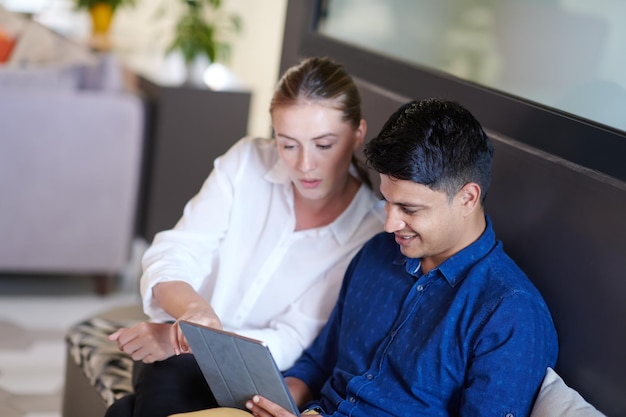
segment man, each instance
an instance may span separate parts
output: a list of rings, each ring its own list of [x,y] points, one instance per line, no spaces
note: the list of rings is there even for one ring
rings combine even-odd
[[[465,108],[454,102],[428,99],[406,104],[393,114],[377,137],[370,141],[365,150],[368,164],[381,175],[380,191],[386,202],[385,232],[371,239],[355,257],[348,268],[338,302],[328,322],[312,345],[286,374],[288,386],[298,404],[312,406],[321,414],[337,416],[528,416],[547,367],[554,367],[557,355],[557,337],[549,311],[541,296],[525,275],[504,252],[483,206],[490,182],[493,148],[479,123]],[[287,416],[287,412],[259,395],[247,403],[254,415]]]

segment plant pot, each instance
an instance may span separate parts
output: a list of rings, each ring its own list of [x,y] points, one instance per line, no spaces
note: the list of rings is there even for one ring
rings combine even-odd
[[[90,13],[92,24],[92,34],[95,36],[100,36],[107,35],[110,29],[111,24],[113,17],[114,11],[111,5],[103,3],[97,3],[90,8]]]
[[[202,55],[198,55],[190,61],[185,63],[185,74],[184,85],[191,86],[196,86],[203,85],[203,75],[210,63],[206,57]]]

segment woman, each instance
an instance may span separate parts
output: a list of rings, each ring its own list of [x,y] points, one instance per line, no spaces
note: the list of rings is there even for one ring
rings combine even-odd
[[[313,339],[326,321],[335,302],[344,272],[351,258],[367,239],[383,229],[384,208],[369,186],[364,169],[358,172],[354,151],[363,143],[367,128],[360,111],[360,96],[353,81],[340,65],[326,58],[310,58],[287,70],[279,82],[270,106],[275,139],[243,138],[215,162],[213,171],[198,194],[186,205],[183,216],[173,229],[159,233],[144,256],[141,289],[145,311],[152,321],[114,332],[109,338],[137,361],[135,372],[135,394],[121,399],[109,408],[106,416],[165,416],[176,413],[210,408],[216,405],[192,355],[185,355],[189,350],[178,324],[181,319],[231,331],[266,342],[281,370],[288,368]]]

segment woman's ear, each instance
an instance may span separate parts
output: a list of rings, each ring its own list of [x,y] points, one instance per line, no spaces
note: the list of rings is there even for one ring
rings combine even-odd
[[[366,136],[367,128],[367,124],[365,120],[366,119],[361,119],[358,126],[355,131],[355,141],[354,150],[358,149],[364,142]]]

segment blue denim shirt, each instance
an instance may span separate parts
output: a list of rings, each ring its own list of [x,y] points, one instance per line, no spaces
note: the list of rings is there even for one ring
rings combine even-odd
[[[550,313],[540,294],[518,266],[506,255],[487,217],[487,228],[479,239],[425,275],[420,272],[420,259],[406,258],[401,254],[392,234],[382,233],[371,239],[353,259],[347,271],[338,302],[328,322],[312,345],[285,375],[297,377],[307,384],[326,415],[341,416],[483,416],[521,417],[529,414],[547,367],[554,367],[558,349],[557,336]]]

